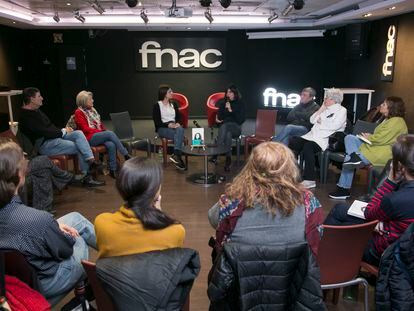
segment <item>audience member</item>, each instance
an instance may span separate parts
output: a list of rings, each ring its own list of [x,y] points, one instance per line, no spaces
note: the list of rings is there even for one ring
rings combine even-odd
[[[81,91],[76,98],[76,103],[78,107],[75,112],[74,117],[77,129],[81,130],[84,134],[90,145],[91,146],[105,145],[107,149],[109,158],[109,167],[110,169],[109,174],[114,180],[117,176],[117,150],[124,156],[125,160],[131,158],[126,148],[122,144],[117,136],[114,132],[107,130],[101,120],[100,116],[94,107],[93,93],[88,91]]]
[[[91,174],[102,168],[101,164],[95,161],[91,150],[89,144],[84,135],[81,131],[75,131],[69,127],[60,129],[55,126],[46,115],[39,109],[43,104],[43,99],[38,88],[30,87],[23,90],[23,101],[24,105],[21,110],[19,124],[19,128],[30,140],[37,149],[40,154],[49,156],[54,155],[65,155],[77,154],[79,159],[82,172],[87,175],[83,178],[83,183],[88,186],[103,186],[105,183],[94,179]]]
[[[348,225],[364,223],[366,221],[378,220],[379,223],[365,251],[363,259],[367,262],[378,266],[380,258],[385,249],[402,235],[409,225],[414,222],[414,210],[413,206],[414,198],[414,135],[400,135],[392,148],[392,168],[389,173],[388,178],[378,189],[371,201],[367,205],[364,212],[365,216],[365,220],[346,214],[350,206],[343,204],[337,204],[331,211],[325,221],[325,224],[332,225]]]
[[[353,179],[355,168],[371,165],[378,166],[385,166],[388,160],[392,157],[391,146],[401,134],[407,134],[407,126],[404,119],[405,111],[405,105],[402,99],[398,97],[387,97],[381,105],[380,112],[386,118],[376,128],[373,134],[365,133],[360,134],[364,139],[369,141],[369,144],[363,141],[355,135],[347,135],[345,138],[345,143],[346,157],[345,157],[340,178],[337,185],[337,190],[329,194],[329,197],[336,199],[345,199],[349,197]]]
[[[169,139],[174,141],[174,154],[169,158],[175,165],[177,169],[182,170],[187,169],[181,157],[184,138],[184,130],[180,123],[181,121],[181,116],[179,112],[177,103],[171,101],[173,92],[169,85],[161,85],[158,90],[158,102],[153,107],[153,119],[155,127],[155,130],[161,138]]]
[[[162,168],[155,160],[147,158],[132,158],[124,163],[122,167],[118,178],[116,184],[118,191],[125,202],[117,212],[113,213],[104,213],[97,216],[95,220],[95,227],[100,258],[135,254],[157,250],[161,250],[178,247],[182,247],[185,235],[185,229],[181,224],[169,216],[161,210],[161,198]]]
[[[85,278],[84,271],[81,264],[81,259],[88,259],[88,245],[96,249],[96,240],[93,225],[79,213],[74,212],[66,215],[55,221],[52,215],[46,212],[34,209],[23,204],[18,194],[19,189],[24,186],[27,166],[27,162],[20,147],[15,142],[2,142],[0,148],[0,249],[11,249],[16,250],[23,254],[31,265],[36,271],[40,286],[40,292],[53,304],[57,302],[71,290],[75,287],[76,283]]]
[[[236,85],[231,85],[227,87],[225,94],[224,99],[217,102],[217,105],[219,109],[216,116],[216,122],[219,127],[217,142],[218,145],[226,146],[231,150],[226,154],[225,167],[225,171],[230,171],[231,161],[231,151],[232,139],[241,136],[241,127],[245,119],[245,106],[242,100],[241,94]],[[217,156],[213,156],[209,161],[215,164],[217,163]]]
[[[290,137],[303,135],[310,131],[312,124],[310,120],[311,115],[315,113],[320,107],[314,100],[316,92],[312,87],[307,87],[302,90],[300,98],[300,103],[291,110],[287,116],[286,120],[289,124],[284,127],[281,132],[277,134],[273,141],[280,142],[288,146]]]
[[[312,188],[316,187],[315,156],[318,152],[324,151],[328,146],[329,136],[336,132],[345,130],[347,115],[347,110],[343,107],[341,105],[343,98],[343,93],[338,89],[333,88],[326,90],[324,102],[320,108],[310,117],[310,121],[313,125],[310,131],[306,134],[302,136],[294,136],[290,139],[289,146],[298,156],[303,152],[304,163],[303,186],[307,188]]]

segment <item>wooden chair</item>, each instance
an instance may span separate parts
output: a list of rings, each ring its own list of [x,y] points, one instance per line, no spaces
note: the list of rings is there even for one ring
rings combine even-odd
[[[275,127],[277,116],[277,110],[269,110],[259,109],[257,111],[255,135],[245,136],[244,153],[244,157],[246,161],[249,154],[249,145],[256,145],[262,142],[269,141],[273,138],[275,131]]]
[[[320,242],[317,256],[317,260],[320,268],[321,277],[320,282],[323,290],[332,289],[336,289],[362,283],[365,290],[365,298],[364,302],[365,310],[368,311],[368,282],[363,278],[358,276],[362,256],[374,229],[378,221],[374,221],[364,224],[348,226],[337,226],[323,225],[323,235]],[[337,303],[338,292],[337,290],[333,301]]]

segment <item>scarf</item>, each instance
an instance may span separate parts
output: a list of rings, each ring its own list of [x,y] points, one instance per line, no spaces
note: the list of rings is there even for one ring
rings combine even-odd
[[[80,109],[85,115],[88,122],[89,127],[92,128],[99,130],[104,130],[104,127],[103,129],[102,124],[100,116],[96,110],[96,109],[92,107],[91,109],[80,108]]]

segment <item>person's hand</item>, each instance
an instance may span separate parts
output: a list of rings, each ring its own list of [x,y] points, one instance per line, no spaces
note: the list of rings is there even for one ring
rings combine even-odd
[[[224,121],[219,119],[218,120],[218,116],[216,114],[216,123],[220,124],[221,123]]]
[[[65,224],[59,223],[59,227],[62,232],[67,234],[75,238],[78,237],[79,237],[79,233],[76,229]]]
[[[225,106],[225,110],[226,109],[230,112],[232,112],[232,110],[230,102],[226,102]]]
[[[67,127],[65,128],[67,133],[70,133],[74,131],[72,127]]]
[[[369,133],[361,133],[360,135],[366,139],[370,139],[368,138],[372,135]]]
[[[175,128],[175,123],[171,122],[172,123],[168,123],[168,128],[173,128],[171,129]]]
[[[174,126],[174,128],[178,128],[182,126],[178,123],[175,123]]]
[[[154,208],[161,210],[161,195],[158,195],[157,199],[154,201]]]

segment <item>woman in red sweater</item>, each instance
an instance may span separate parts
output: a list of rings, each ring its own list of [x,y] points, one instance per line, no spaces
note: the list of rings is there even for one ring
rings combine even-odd
[[[117,177],[117,169],[116,154],[118,150],[125,158],[126,161],[131,157],[128,153],[127,149],[123,146],[119,139],[114,132],[106,130],[105,126],[101,121],[100,116],[93,106],[94,101],[92,92],[86,91],[81,91],[76,98],[76,103],[78,107],[75,112],[75,120],[77,129],[82,131],[89,142],[91,146],[105,145],[108,151],[109,161],[110,175],[113,179]]]

